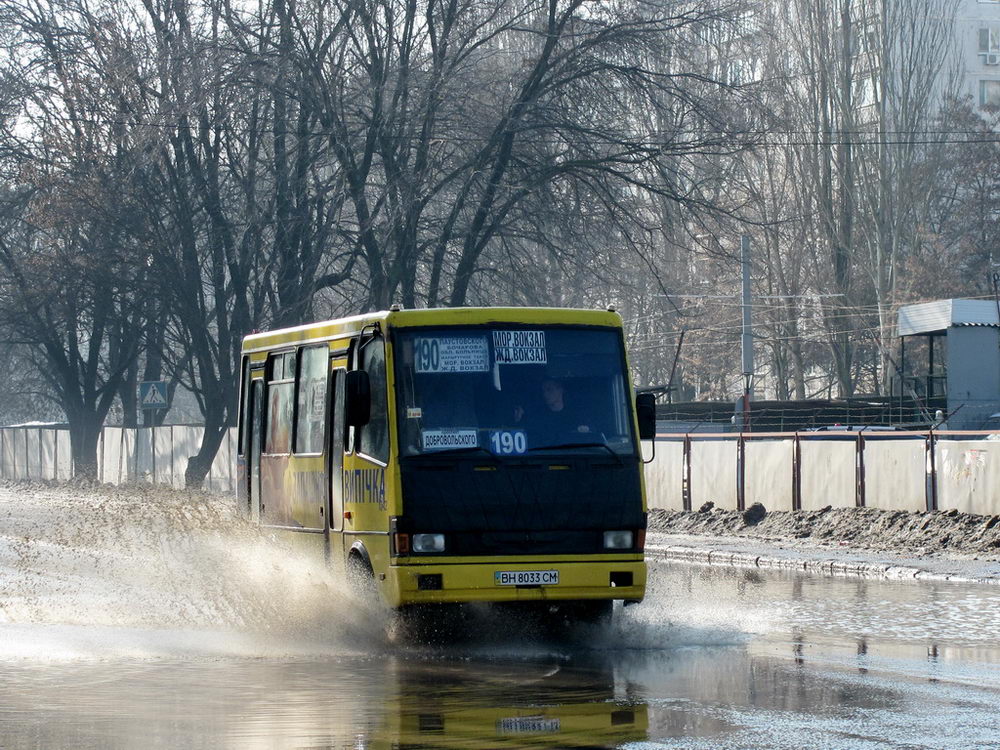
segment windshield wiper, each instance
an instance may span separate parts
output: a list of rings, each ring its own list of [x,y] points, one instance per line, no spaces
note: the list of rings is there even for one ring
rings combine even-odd
[[[615,457],[620,465],[624,465],[623,458],[605,442],[600,442],[593,441],[589,442],[569,442],[551,445],[537,446],[530,448],[529,452],[544,450],[551,450],[567,448],[579,448],[596,447],[603,448],[609,452],[614,457]]]
[[[446,454],[451,455],[466,453],[480,452],[486,455],[496,462],[499,462],[498,457],[490,451],[480,446],[465,446],[463,447],[456,447],[422,452],[420,455],[423,457]]]

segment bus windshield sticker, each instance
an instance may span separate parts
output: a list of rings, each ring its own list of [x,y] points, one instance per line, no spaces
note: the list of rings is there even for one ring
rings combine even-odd
[[[495,359],[498,364],[547,364],[547,359],[545,332],[540,330],[513,331],[507,330],[494,330],[493,339]]]
[[[322,419],[325,415],[326,409],[326,382],[324,378],[313,379],[311,386],[311,393],[309,394],[310,410],[311,417]]]
[[[527,452],[527,440],[525,431],[521,430],[505,431],[491,431],[489,435],[490,450],[495,454],[502,455],[519,455]]]
[[[455,430],[422,430],[422,451],[428,451],[461,448],[478,448],[478,434],[476,429],[457,429]]]
[[[415,373],[462,373],[485,372],[489,371],[489,360],[487,340],[485,337],[430,337],[415,339],[414,345],[415,365]]]
[[[422,408],[418,407],[408,407],[406,414],[408,419],[422,419]]]

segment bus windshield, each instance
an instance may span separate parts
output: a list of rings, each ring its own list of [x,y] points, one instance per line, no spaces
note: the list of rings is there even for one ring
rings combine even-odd
[[[614,329],[509,326],[505,327],[457,327],[396,330],[395,345],[400,450],[401,456],[450,452],[489,453],[499,456],[591,449],[609,450],[618,456],[634,454],[634,439],[620,334]]]

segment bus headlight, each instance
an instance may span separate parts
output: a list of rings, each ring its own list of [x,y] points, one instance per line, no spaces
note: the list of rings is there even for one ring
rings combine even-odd
[[[445,549],[445,538],[443,534],[430,534],[424,533],[422,534],[414,534],[412,537],[412,550],[417,553],[422,553],[443,552]]]
[[[608,531],[604,532],[604,549],[633,549],[633,532],[630,530],[622,530],[620,531]]]

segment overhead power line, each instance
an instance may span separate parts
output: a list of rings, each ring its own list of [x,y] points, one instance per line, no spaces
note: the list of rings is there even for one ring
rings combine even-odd
[[[983,130],[942,129],[896,130],[832,130],[788,129],[732,131],[694,128],[656,135],[630,134],[602,132],[598,125],[583,135],[593,136],[592,141],[580,140],[583,145],[608,145],[644,149],[671,147],[680,149],[814,147],[849,145],[854,146],[931,146],[1000,144],[1000,133]],[[61,116],[50,113],[39,119],[42,124],[54,122],[90,125],[101,127],[123,127],[135,129],[196,130],[202,127],[201,123],[173,121],[150,122],[104,117]],[[230,123],[227,117],[210,120],[209,128],[224,127],[237,134],[257,133],[280,134],[293,138],[301,137],[295,123],[277,129],[262,119],[262,126],[253,130]],[[485,135],[474,133],[443,133],[433,135],[429,140],[441,143],[485,143],[490,139]],[[397,141],[423,141],[425,136],[412,133],[392,133],[382,130],[380,137]],[[533,143],[564,147],[577,145],[562,138],[546,136],[530,138]],[[341,124],[348,129],[364,130],[374,125],[370,121],[356,117],[347,119]],[[341,131],[329,128],[312,128],[304,135],[308,138],[324,138],[336,135]],[[521,133],[540,132],[534,125]],[[559,130],[560,123],[551,123],[551,130]],[[26,138],[25,142],[42,143],[36,139]],[[192,119],[197,119],[197,113],[191,113]]]

